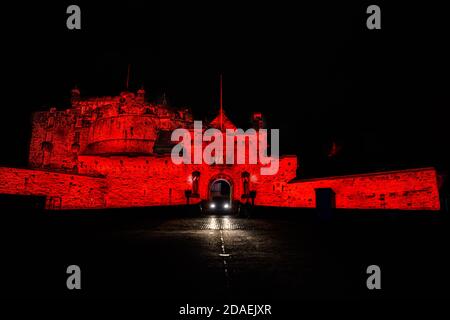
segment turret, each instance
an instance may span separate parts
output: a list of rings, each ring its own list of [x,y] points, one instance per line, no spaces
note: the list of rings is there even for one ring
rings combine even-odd
[[[75,86],[71,91],[71,102],[73,108],[80,100],[80,90]]]
[[[254,112],[252,115],[252,125],[254,129],[259,130],[257,129],[261,129],[264,127],[264,123],[262,113],[260,112]]]
[[[145,99],[145,91],[143,87],[137,91],[137,95],[136,100],[138,103],[144,103]]]

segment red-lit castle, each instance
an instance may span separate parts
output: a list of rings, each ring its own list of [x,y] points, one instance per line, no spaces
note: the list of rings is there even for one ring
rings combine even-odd
[[[290,155],[280,156],[279,170],[276,175],[260,175],[260,165],[239,164],[229,165],[186,164],[176,165],[171,161],[170,152],[173,145],[170,138],[172,130],[179,128],[193,128],[193,118],[190,110],[176,110],[163,103],[150,103],[146,101],[144,89],[136,93],[124,92],[115,97],[81,99],[79,89],[72,89],[71,108],[62,111],[52,108],[48,111],[34,113],[33,126],[29,154],[29,169],[0,167],[0,194],[40,196],[45,197],[45,208],[50,209],[110,208],[173,205],[198,202],[209,199],[222,188],[227,191],[235,203],[248,201],[251,194],[256,195],[254,199],[255,205],[285,207],[315,207],[317,198],[327,190],[333,195],[333,203],[338,208],[427,210],[440,210],[436,170],[432,168],[366,174],[305,180],[296,178],[297,157]],[[235,127],[223,112],[219,126],[219,116],[205,126],[224,129]],[[256,130],[262,126],[261,114],[255,113],[253,119]]]

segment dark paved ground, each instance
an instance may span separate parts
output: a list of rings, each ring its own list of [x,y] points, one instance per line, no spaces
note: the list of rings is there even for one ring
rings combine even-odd
[[[187,216],[180,216],[185,209],[143,209],[93,212],[49,213],[16,212],[15,218],[3,222],[2,257],[2,294],[11,297],[140,297],[184,302],[195,301],[213,301],[217,302],[251,300],[260,303],[264,301],[336,298],[380,299],[387,298],[449,298],[448,219],[439,214],[424,213],[412,214],[373,214],[365,212],[341,213],[331,221],[319,221],[311,211],[271,209],[249,219],[227,216],[201,216],[191,213]],[[80,265],[82,272],[82,291],[76,292],[66,290],[66,267],[71,264]],[[382,272],[382,291],[375,292],[366,290],[366,267],[372,264],[380,265]]]

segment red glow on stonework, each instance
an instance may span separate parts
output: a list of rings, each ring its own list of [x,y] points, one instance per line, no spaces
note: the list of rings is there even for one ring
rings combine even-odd
[[[261,164],[174,164],[171,159],[170,152],[174,144],[170,139],[171,132],[177,128],[193,129],[193,117],[189,109],[176,110],[167,106],[165,100],[159,104],[145,101],[145,92],[142,88],[137,93],[123,92],[119,96],[81,99],[79,89],[73,89],[71,99],[72,107],[62,111],[54,109],[34,114],[29,156],[29,169],[8,168],[0,167],[0,194],[14,194],[44,196],[47,209],[107,208],[187,204],[187,194],[191,204],[210,199],[213,184],[220,180],[226,181],[230,187],[230,197],[233,202],[247,202],[251,193],[256,194],[254,201],[255,205],[265,206],[314,208],[320,204],[324,189],[333,194],[332,201],[336,208],[421,210],[440,210],[436,169],[428,168],[306,180],[296,178],[298,163],[297,157],[292,155],[281,155],[279,161],[279,171],[274,175],[260,175]],[[222,93],[220,116],[208,123],[207,127],[224,129],[236,127],[222,110]],[[255,113],[253,126],[257,130],[263,128],[262,114]]]

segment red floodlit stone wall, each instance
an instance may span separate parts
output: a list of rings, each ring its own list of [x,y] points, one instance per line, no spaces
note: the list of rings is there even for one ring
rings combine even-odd
[[[85,125],[84,127],[81,121],[78,121],[78,117],[76,112],[72,110],[66,111],[38,112],[33,115],[32,137],[30,142],[29,163],[32,168],[48,168],[67,171],[73,171],[77,163],[77,156],[80,150],[86,146],[88,132],[89,128]]]
[[[277,175],[269,176],[260,176],[260,167],[256,165],[222,166],[194,165],[174,165],[168,157],[110,157],[80,156],[80,171],[86,174],[105,176],[97,178],[88,176],[33,170],[9,168],[0,168],[0,193],[47,196],[47,209],[104,208],[152,206],[159,205],[173,205],[186,203],[185,190],[192,190],[193,172],[200,171],[199,188],[199,196],[191,199],[191,204],[209,198],[210,184],[217,179],[225,179],[231,183],[233,200],[247,201],[242,198],[243,190],[243,173],[248,172],[250,179],[249,189],[257,192],[255,204],[265,206],[312,208],[316,207],[315,192],[316,188],[330,188],[336,193],[336,208],[367,209],[434,210],[440,210],[436,171],[430,168],[337,177],[292,181],[295,176],[297,162],[295,157],[283,157],[280,162],[280,169]]]
[[[191,203],[195,203],[202,199],[209,199],[210,184],[217,179],[225,179],[231,183],[233,200],[240,200],[243,193],[243,181],[242,174],[248,171],[250,178],[249,189],[261,192],[257,197],[266,198],[266,203],[271,203],[272,196],[272,186],[279,188],[280,182],[284,185],[295,177],[297,164],[295,156],[281,157],[280,162],[280,168],[277,175],[269,176],[260,176],[260,165],[174,165],[169,156],[129,157],[108,157],[80,156],[80,172],[87,174],[99,174],[107,176],[108,193],[105,198],[107,207],[118,207],[141,206],[186,204],[185,190],[192,190],[192,174],[197,171],[200,173],[199,186],[199,198],[191,198]],[[272,205],[276,205],[275,201]]]
[[[304,180],[299,180],[288,184],[284,191],[282,198],[278,202],[284,206],[312,208],[316,206],[315,197],[315,188],[330,188],[336,193],[336,208],[369,209],[391,209],[414,210],[440,210],[440,203],[437,179],[437,175],[434,168],[419,169],[376,173],[328,178]],[[259,204],[268,205],[263,202]]]
[[[175,110],[165,105],[148,103],[144,101],[144,90],[139,90],[137,94],[125,92],[116,97],[108,97],[81,99],[79,90],[72,90],[72,107],[62,111],[52,107],[49,111],[33,113],[32,122],[32,133],[29,152],[29,166],[35,168],[54,169],[60,171],[77,173],[78,167],[78,155],[83,154],[147,154],[153,152],[153,146],[160,130],[172,130],[179,127],[189,127],[192,123],[192,115],[188,109],[180,110]]]
[[[149,154],[153,152],[153,146],[157,136],[157,132],[158,124],[154,116],[136,115],[123,115],[111,117],[99,118],[93,124],[90,131],[88,145],[87,153],[92,154],[134,153]]]
[[[147,157],[136,157],[116,156],[103,158],[94,156],[80,156],[80,172],[88,174],[101,174],[106,176],[108,189],[108,193],[105,199],[107,207],[128,207],[181,204],[187,202],[183,191],[190,188],[188,177],[190,174],[186,166],[174,166],[169,158]]]
[[[105,179],[43,171],[12,168],[4,168],[0,167],[0,193],[5,194],[14,194],[29,195],[46,196],[47,200],[46,205],[47,209],[64,209],[103,208],[105,204],[104,201],[105,189]]]

